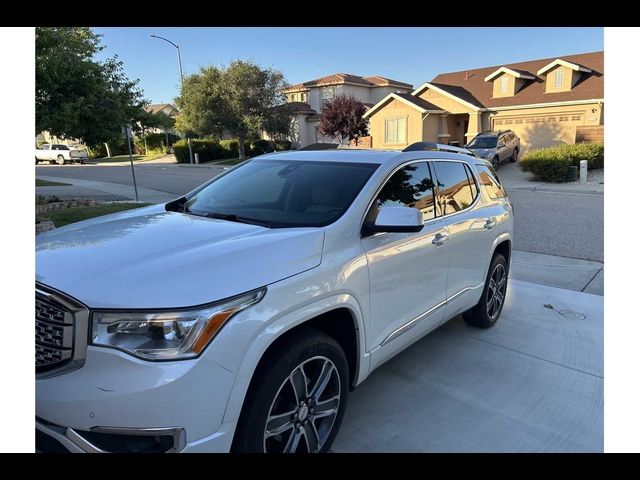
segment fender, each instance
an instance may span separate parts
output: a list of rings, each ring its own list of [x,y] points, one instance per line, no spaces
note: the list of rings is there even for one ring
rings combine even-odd
[[[258,364],[270,345],[288,331],[321,314],[340,308],[348,308],[351,312],[356,325],[358,348],[359,355],[354,386],[362,382],[369,373],[369,354],[365,352],[364,323],[360,307],[355,297],[344,293],[337,294],[322,298],[285,314],[266,324],[249,347],[237,373],[225,411],[223,422],[238,420],[247,391]]]
[[[492,244],[491,251],[491,255],[488,259],[492,259],[498,245],[506,240],[509,240],[509,245],[510,253],[508,261],[508,266],[510,270],[511,260],[512,240],[510,232],[504,232],[495,238]],[[489,265],[487,262],[486,270],[488,271]]]

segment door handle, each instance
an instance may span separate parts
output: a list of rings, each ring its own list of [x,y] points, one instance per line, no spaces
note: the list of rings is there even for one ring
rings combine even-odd
[[[448,235],[447,234],[437,233],[431,243],[437,246],[440,246],[445,243],[448,239]]]
[[[496,225],[496,220],[493,218],[488,218],[485,223],[484,226],[485,229],[490,230]]]

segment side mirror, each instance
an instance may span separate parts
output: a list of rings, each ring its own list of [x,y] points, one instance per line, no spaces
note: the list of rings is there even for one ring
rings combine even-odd
[[[417,232],[421,231],[424,225],[421,211],[415,208],[400,206],[382,206],[379,211],[376,219],[374,223],[365,224],[363,229],[365,234],[369,234],[386,232],[391,233],[404,233]]]

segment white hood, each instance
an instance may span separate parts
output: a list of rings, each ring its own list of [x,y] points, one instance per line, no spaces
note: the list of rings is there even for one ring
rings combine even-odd
[[[171,308],[192,306],[211,302],[261,287],[318,266],[321,260],[324,232],[315,228],[296,228],[274,229],[165,211],[163,204],[88,220],[43,233],[36,238],[36,280],[70,295],[92,308]]]

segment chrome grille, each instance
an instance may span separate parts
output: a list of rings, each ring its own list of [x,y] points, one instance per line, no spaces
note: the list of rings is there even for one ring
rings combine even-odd
[[[36,371],[40,372],[59,367],[70,361],[73,355],[74,317],[71,311],[45,297],[36,295],[35,304],[35,336],[36,352],[35,356],[36,366]]]

